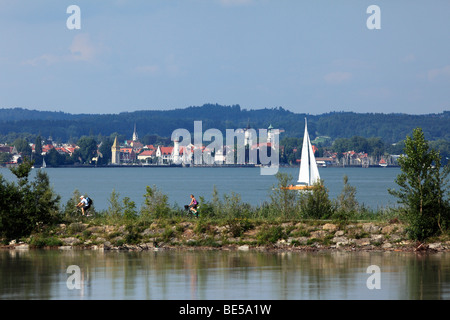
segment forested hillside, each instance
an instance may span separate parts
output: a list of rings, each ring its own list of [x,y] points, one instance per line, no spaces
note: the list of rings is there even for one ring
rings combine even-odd
[[[225,129],[245,128],[248,124],[254,129],[267,128],[271,123],[274,128],[284,129],[283,137],[303,137],[304,119],[308,118],[308,128],[312,140],[319,136],[328,136],[332,140],[357,136],[368,138],[378,137],[385,143],[390,144],[402,141],[417,127],[422,127],[428,141],[441,140],[450,141],[450,111],[439,114],[419,115],[340,112],[335,112],[318,115],[311,115],[294,113],[281,107],[269,109],[249,110],[242,108],[238,105],[230,106],[223,106],[215,104],[206,104],[202,106],[162,111],[149,110],[145,111],[125,112],[118,114],[83,114],[79,115],[57,112],[29,110],[20,108],[0,109],[0,143],[11,142],[18,138],[25,138],[33,140],[38,134],[45,138],[50,136],[55,140],[64,142],[71,140],[75,141],[83,136],[109,136],[117,134],[130,139],[135,125],[140,137],[149,136],[170,137],[174,129],[183,128],[193,131],[194,121],[201,120],[203,125],[203,131],[209,128],[216,128],[225,133]]]

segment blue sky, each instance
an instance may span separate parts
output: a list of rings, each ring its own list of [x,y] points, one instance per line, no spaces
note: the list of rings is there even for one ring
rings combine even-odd
[[[271,108],[281,106],[294,112],[316,114],[338,111],[426,114],[450,110],[450,0],[417,1],[343,0],[110,0],[99,1],[85,0],[0,0],[0,108],[20,107],[39,110],[61,111],[73,113],[118,113],[123,111],[172,109],[214,103],[226,105],[238,104],[247,109]],[[73,3],[80,8],[81,30],[69,30],[65,22],[71,15],[65,11]],[[380,29],[368,29],[366,23],[372,14],[366,11],[371,4],[380,7]]]

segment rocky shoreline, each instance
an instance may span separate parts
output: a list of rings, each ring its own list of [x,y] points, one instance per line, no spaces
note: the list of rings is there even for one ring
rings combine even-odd
[[[450,238],[446,236],[430,239],[422,243],[408,240],[404,224],[397,222],[363,222],[349,223],[344,225],[331,222],[319,221],[310,222],[254,223],[237,220],[227,224],[218,224],[196,221],[185,221],[172,224],[165,222],[154,222],[148,227],[141,230],[137,228],[128,226],[92,225],[87,223],[77,222],[69,224],[61,224],[43,233],[34,235],[22,241],[12,241],[7,245],[2,246],[3,249],[20,250],[27,250],[37,248],[45,248],[63,250],[74,250],[78,249],[107,251],[112,250],[138,251],[151,250],[192,250],[196,249],[209,250],[239,250],[244,251],[253,250],[276,251],[317,251],[330,250],[353,251],[391,251],[414,252],[450,252]]]

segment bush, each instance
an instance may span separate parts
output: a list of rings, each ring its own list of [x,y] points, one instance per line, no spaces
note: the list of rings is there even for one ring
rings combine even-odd
[[[60,196],[55,194],[50,186],[49,179],[46,173],[41,170],[37,171],[34,181],[28,181],[32,166],[32,162],[26,160],[17,167],[10,169],[18,179],[18,183],[6,182],[0,174],[0,234],[7,239],[14,239],[29,235],[33,231],[39,226],[51,224],[57,221],[58,215]]]
[[[147,186],[146,189],[146,194],[144,195],[145,201],[142,210],[142,215],[150,216],[154,218],[158,218],[167,217],[171,211],[168,202],[168,196],[164,194],[159,190],[158,190],[156,186],[151,187]]]
[[[63,242],[59,239],[55,237],[51,237],[39,236],[37,237],[32,237],[29,244],[32,246],[39,248],[48,247],[52,247],[59,246],[63,245]]]
[[[264,226],[259,232],[257,235],[257,239],[260,244],[273,243],[274,243],[281,239],[286,239],[287,235],[286,234],[281,226],[274,226],[268,227]]]
[[[270,195],[271,202],[269,206],[272,215],[281,216],[285,218],[290,217],[295,217],[299,211],[298,205],[299,199],[299,192],[286,189],[290,184],[293,178],[289,174],[278,172],[275,176],[277,179],[277,185],[272,187],[272,192]]]
[[[233,219],[229,219],[227,220],[227,224],[229,228],[229,231],[233,237],[238,237],[242,236],[242,234],[248,230],[252,229],[254,226],[248,219],[244,218],[245,219],[239,219],[235,218]]]
[[[337,220],[341,222],[346,222],[354,217],[358,214],[359,210],[359,204],[356,198],[356,188],[348,184],[348,178],[345,174],[343,179],[344,183],[344,186],[341,193],[338,197],[336,201],[336,209],[332,216],[332,218]]]
[[[306,218],[319,219],[325,219],[329,218],[333,215],[334,211],[333,205],[328,196],[328,191],[323,184],[323,181],[320,181],[313,185],[312,191],[301,194],[300,205],[302,217]]]

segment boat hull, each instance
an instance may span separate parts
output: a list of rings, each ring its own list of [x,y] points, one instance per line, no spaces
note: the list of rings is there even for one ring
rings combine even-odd
[[[303,185],[296,185],[294,186],[283,187],[280,189],[287,190],[313,190],[313,186]]]

